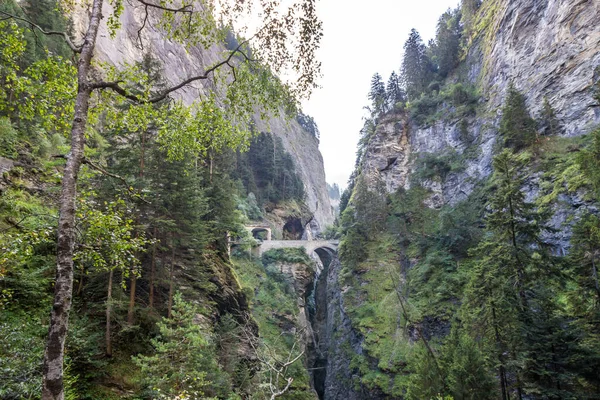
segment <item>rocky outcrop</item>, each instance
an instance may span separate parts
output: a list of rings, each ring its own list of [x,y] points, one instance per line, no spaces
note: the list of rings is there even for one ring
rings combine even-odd
[[[352,325],[352,321],[345,311],[343,289],[340,285],[339,276],[342,267],[337,257],[333,257],[331,261],[325,265],[317,280],[315,291],[316,310],[311,319],[315,337],[315,346],[313,350],[312,369],[313,382],[320,399],[329,400],[345,400],[382,399],[386,397],[377,391],[368,389],[361,385],[359,373],[353,368],[351,360],[356,355],[363,355],[364,351],[362,347],[363,337]]]
[[[404,112],[392,112],[380,118],[375,133],[369,142],[364,155],[365,170],[381,177],[390,193],[400,187],[409,188],[415,159],[419,153],[439,154],[449,147],[461,155],[468,147],[477,149],[466,161],[464,171],[449,174],[443,182],[424,182],[440,199],[432,204],[453,204],[468,197],[477,182],[490,174],[494,145],[497,141],[501,109],[510,81],[526,96],[529,108],[533,117],[539,116],[545,96],[554,108],[565,136],[584,135],[600,122],[600,109],[595,106],[592,87],[598,77],[595,71],[600,64],[600,2],[588,0],[505,0],[501,1],[485,1],[480,12],[492,22],[475,38],[465,62],[469,80],[481,88],[482,95],[477,116],[466,119],[467,138],[462,130],[460,119],[450,117],[453,108],[446,104],[442,118],[430,125],[420,126],[409,121]]]
[[[518,89],[524,93],[533,116],[540,113],[545,96],[553,106],[568,136],[585,134],[591,124],[600,122],[598,110],[593,107],[594,101],[590,95],[595,76],[594,71],[600,64],[600,2],[592,0],[503,0],[489,5],[482,11],[494,13],[494,24],[487,29],[497,28],[487,41],[482,40],[477,51],[472,52],[471,57],[477,57],[477,53],[483,52],[485,60],[480,73],[487,88],[488,110],[495,110],[502,104],[505,90],[512,80]],[[473,79],[479,78],[476,73],[471,75]]]
[[[222,60],[227,54],[225,47],[216,45],[206,49],[199,46],[184,46],[164,38],[163,34],[158,28],[156,16],[151,13],[141,33],[140,30],[144,23],[144,8],[124,1],[125,8],[121,16],[122,29],[117,30],[115,38],[111,38],[104,19],[99,34],[96,49],[96,61],[118,66],[127,63],[134,63],[143,59],[144,54],[149,53],[162,64],[166,80],[171,84],[176,84],[192,76],[199,75],[209,67]],[[256,115],[256,126],[260,131],[269,132],[281,138],[285,149],[293,158],[297,169],[305,185],[306,203],[313,214],[320,230],[334,221],[327,193],[323,161],[318,146],[318,139],[301,127],[293,118],[275,117],[267,121],[263,121]],[[173,95],[190,105],[206,92],[208,88],[214,88],[212,83],[203,81],[190,84],[178,91]],[[86,9],[77,6],[72,16],[75,32],[81,35],[84,31],[87,18]],[[113,12],[109,2],[104,2],[103,15],[108,16]]]

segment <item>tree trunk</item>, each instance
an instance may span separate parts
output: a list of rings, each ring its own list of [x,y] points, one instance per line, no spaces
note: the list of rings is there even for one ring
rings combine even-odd
[[[134,268],[131,269],[130,292],[130,298],[129,302],[128,311],[127,321],[129,325],[133,325],[134,321],[134,311],[135,303],[136,287],[137,279],[136,272]]]
[[[502,348],[502,343],[499,331],[498,326],[496,315],[496,310],[494,304],[492,304],[492,312],[493,324],[495,335],[496,346],[498,347],[499,375],[501,390],[502,400],[509,400],[509,394],[507,388],[507,381],[506,372],[504,364],[504,360]]]
[[[89,23],[77,65],[78,89],[74,110],[74,117],[71,130],[71,150],[63,174],[60,202],[60,211],[57,235],[57,266],[54,297],[50,322],[49,333],[45,350],[43,363],[42,400],[64,400],[63,366],[64,354],[64,346],[68,328],[68,319],[72,301],[73,281],[73,256],[75,237],[75,205],[77,190],[76,186],[78,174],[84,157],[84,145],[90,97],[92,90],[88,77],[101,18],[103,0],[93,0]]]
[[[157,229],[155,226],[153,236],[154,241],[153,246],[151,260],[151,268],[149,282],[149,308],[153,308],[154,300],[154,286],[155,278],[156,256],[156,249],[157,245],[156,240],[157,233]]]
[[[112,294],[113,276],[114,271],[112,268],[109,273],[108,288],[107,293],[106,316],[105,340],[106,346],[106,355],[111,358],[112,354],[111,329],[112,298]]]
[[[174,261],[175,257],[174,255],[175,253],[174,240],[171,247],[172,249],[171,259],[170,274],[169,283],[170,283],[169,287],[168,306],[168,318],[171,318],[172,313],[173,293],[173,288],[174,266]]]

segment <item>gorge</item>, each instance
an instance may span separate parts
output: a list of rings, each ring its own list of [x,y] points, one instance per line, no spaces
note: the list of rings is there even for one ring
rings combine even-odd
[[[88,72],[82,81],[81,66],[93,14],[87,1],[9,0],[0,4],[0,284],[0,398],[89,399],[435,399],[600,399],[600,290],[597,266],[600,242],[600,2],[594,0],[463,0],[439,18],[435,37],[427,44],[414,29],[404,44],[401,63],[386,82],[378,73],[373,76],[355,166],[343,194],[327,184],[319,143],[320,132],[314,120],[299,109],[296,96],[319,74],[310,48],[318,48],[321,26],[312,1],[297,1],[288,15],[279,10],[279,1],[257,2],[266,30],[243,31],[228,19],[245,8],[213,9],[213,2],[173,0],[91,1],[102,10]],[[81,137],[81,169],[74,177],[71,265],[64,270],[60,252],[66,161],[74,158],[72,123],[81,123],[78,99],[84,91],[90,96]],[[47,342],[49,338],[67,337],[59,357]],[[299,87],[282,79],[291,69],[299,73]],[[406,37],[384,38],[398,50]],[[70,274],[71,291],[55,289]]]

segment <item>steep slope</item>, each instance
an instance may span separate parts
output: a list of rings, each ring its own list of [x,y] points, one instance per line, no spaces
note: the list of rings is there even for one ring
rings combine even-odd
[[[545,97],[554,106],[565,137],[587,134],[600,120],[600,112],[592,95],[592,88],[598,77],[595,70],[600,64],[600,4],[592,1],[538,1],[520,0],[516,1],[484,2],[482,7],[481,28],[474,35],[472,47],[458,73],[466,72],[468,81],[480,87],[481,95],[477,117],[467,117],[469,132],[464,136],[460,124],[465,118],[453,117],[452,105],[445,106],[448,117],[437,118],[430,124],[418,124],[406,118],[404,113],[388,114],[380,120],[375,134],[368,143],[364,156],[366,170],[379,174],[391,193],[399,187],[408,188],[412,160],[417,153],[439,153],[445,149],[452,148],[461,153],[474,145],[479,152],[467,161],[466,171],[450,175],[441,187],[434,188],[442,195],[441,202],[451,204],[466,198],[473,189],[473,180],[484,178],[490,174],[493,147],[497,140],[500,111],[510,81],[526,96],[528,106],[533,116],[540,116]]]
[[[345,348],[345,353],[331,350],[329,364],[351,366],[344,374],[355,384],[351,391],[332,386],[323,398],[367,398],[355,393],[372,390],[369,398],[432,398],[438,393],[447,393],[459,398],[494,397],[484,376],[480,376],[479,397],[470,397],[456,388],[451,365],[460,357],[455,347],[467,321],[474,320],[472,329],[486,317],[462,304],[472,300],[470,291],[488,278],[468,276],[476,271],[487,270],[477,265],[484,239],[493,236],[487,216],[500,187],[494,159],[506,145],[500,131],[502,112],[511,84],[525,97],[528,110],[539,123],[535,140],[524,154],[527,161],[511,161],[512,168],[525,168],[513,179],[524,179],[518,195],[540,216],[530,226],[543,223],[538,242],[527,246],[558,256],[566,256],[572,244],[573,226],[599,209],[590,180],[577,185],[578,152],[590,152],[589,138],[600,122],[597,100],[594,96],[600,62],[600,5],[593,1],[551,1],[519,0],[515,1],[483,1],[464,39],[469,51],[447,79],[435,81],[418,97],[373,117],[373,128],[365,129],[351,196],[340,223],[343,236],[341,255],[342,267],[336,275],[340,286],[331,298],[342,298],[340,312],[350,320],[341,331],[331,328],[338,336],[336,349]],[[583,388],[561,386],[559,378],[544,380],[513,367],[508,377],[499,379],[510,396],[523,396],[520,379],[530,379],[528,396],[541,399],[546,390],[587,391]],[[546,109],[544,103],[550,104],[558,122],[558,132],[548,135],[542,122]],[[531,362],[522,348],[509,358],[524,363]],[[568,265],[571,259],[546,256],[549,264]],[[586,317],[570,315],[572,308],[562,314],[566,320]],[[548,278],[546,290],[556,290],[552,278]],[[471,354],[470,366],[478,362],[475,355]],[[472,332],[476,343],[484,339]],[[469,346],[483,352],[483,345]],[[565,370],[577,367],[565,363]],[[504,334],[518,336],[514,331]]]
[[[204,49],[199,46],[186,47],[164,39],[160,30],[156,28],[155,16],[150,15],[143,33],[144,43],[151,43],[150,47],[143,48],[138,37],[138,32],[144,23],[144,7],[126,4],[121,20],[122,26],[115,37],[111,38],[104,20],[100,30],[96,51],[98,61],[113,65],[130,64],[141,61],[145,54],[150,54],[160,62],[169,83],[174,85],[189,77],[200,74],[211,66],[223,60],[228,53],[226,47],[214,46],[209,49]],[[286,151],[291,154],[305,184],[306,204],[312,213],[317,224],[315,233],[333,223],[334,218],[327,194],[324,167],[322,157],[318,147],[318,139],[301,127],[294,119],[283,116],[274,117],[267,121],[262,121],[257,114],[256,123],[258,131],[269,132],[282,139]],[[190,105],[205,93],[202,83],[195,83],[182,88],[173,95]],[[81,32],[86,20],[82,8],[77,8],[73,15],[75,32]],[[110,14],[110,4],[105,3],[105,16]]]

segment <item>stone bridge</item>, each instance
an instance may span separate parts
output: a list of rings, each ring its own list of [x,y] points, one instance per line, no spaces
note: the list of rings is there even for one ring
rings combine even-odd
[[[258,257],[265,252],[272,249],[289,248],[305,248],[308,255],[317,250],[320,249],[328,250],[333,252],[337,252],[339,241],[333,240],[269,240],[263,241],[260,246],[256,248]]]
[[[272,235],[272,231],[269,225],[248,225],[244,227],[246,228],[246,229],[253,237],[257,237],[254,235],[261,232],[266,232],[266,239],[267,241],[271,241]]]

